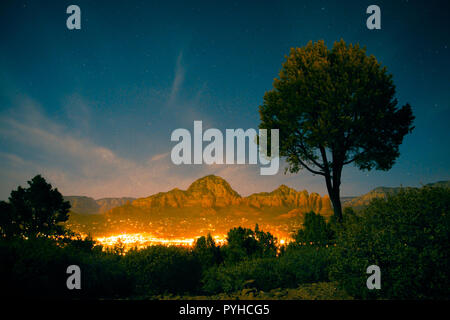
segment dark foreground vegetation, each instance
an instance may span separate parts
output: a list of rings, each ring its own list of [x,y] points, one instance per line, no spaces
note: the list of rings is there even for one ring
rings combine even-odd
[[[385,200],[376,199],[363,211],[356,213],[351,209],[344,210],[344,222],[325,221],[323,217],[312,212],[304,216],[304,228],[293,234],[294,242],[282,247],[272,235],[259,229],[234,228],[228,232],[228,244],[218,247],[209,235],[198,239],[193,248],[154,246],[139,250],[135,249],[124,253],[121,246],[106,250],[90,239],[74,239],[70,231],[50,226],[53,222],[61,222],[68,207],[42,178],[30,181],[30,188],[14,190],[9,202],[1,202],[0,279],[2,286],[2,295],[39,298],[91,298],[157,299],[179,297],[262,299],[300,298],[309,299],[378,299],[448,299],[450,295],[449,267],[450,201],[450,188],[429,187],[405,190]],[[67,275],[66,270],[69,265],[78,265],[81,270],[81,290],[68,290],[66,286]],[[366,268],[374,264],[381,268],[381,290],[368,290]]]

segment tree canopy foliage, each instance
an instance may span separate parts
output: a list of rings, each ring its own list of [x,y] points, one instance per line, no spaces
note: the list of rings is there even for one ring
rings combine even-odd
[[[321,244],[327,244],[333,241],[335,236],[331,223],[327,223],[324,218],[324,217],[311,211],[305,214],[304,220],[302,228],[298,229],[294,234],[294,238],[296,242],[300,244],[304,243]]]
[[[360,169],[367,170],[390,170],[399,154],[399,147],[405,135],[412,131],[414,117],[409,103],[398,108],[392,76],[373,56],[368,56],[365,49],[357,45],[347,44],[342,40],[335,43],[330,51],[322,40],[315,43],[309,42],[304,48],[292,48],[283,65],[278,77],[274,80],[273,89],[265,93],[263,103],[259,109],[261,121],[260,128],[268,129],[275,128],[280,129],[280,155],[285,156],[289,165],[289,171],[294,173],[304,168],[314,174],[324,176],[337,219],[342,221],[342,211],[339,197],[340,193],[341,175],[343,166],[352,163]]]
[[[8,202],[0,201],[0,234],[2,238],[23,237],[30,237],[60,235],[66,233],[61,223],[67,220],[70,207],[70,203],[64,200],[57,188],[53,188],[40,174],[28,181],[29,188],[25,188],[19,187],[11,192]]]
[[[232,262],[238,261],[250,257],[262,257],[275,256],[277,248],[277,240],[271,233],[260,230],[257,224],[255,230],[239,227],[231,229],[228,233],[227,238],[227,245],[225,249],[226,260]]]

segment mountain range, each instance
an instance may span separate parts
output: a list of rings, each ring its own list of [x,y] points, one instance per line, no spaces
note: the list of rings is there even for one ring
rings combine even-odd
[[[301,191],[282,185],[271,192],[262,192],[243,197],[233,190],[229,183],[221,177],[210,175],[193,182],[186,190],[174,189],[167,192],[161,192],[147,197],[135,199],[131,198],[111,198],[95,200],[88,197],[65,197],[72,205],[70,217],[68,224],[72,230],[86,233],[101,234],[116,232],[144,232],[163,233],[165,237],[172,236],[189,233],[193,235],[203,234],[207,232],[224,233],[230,228],[237,226],[254,227],[256,223],[278,234],[287,234],[301,225],[303,214],[312,210],[328,218],[332,215],[332,206],[328,196],[321,196],[316,193],[309,193],[305,190]]]
[[[65,197],[72,205],[68,226],[74,231],[96,235],[102,235],[114,233],[148,232],[160,237],[185,237],[203,235],[209,232],[225,234],[230,228],[240,226],[253,228],[256,224],[280,237],[287,237],[302,225],[304,214],[310,210],[323,215],[327,220],[333,213],[332,205],[328,196],[321,196],[316,193],[309,193],[305,190],[298,191],[283,184],[271,192],[262,192],[243,197],[233,189],[227,181],[218,176],[208,175],[195,181],[185,190],[176,188],[166,192],[161,192],[144,198],[106,198],[95,200],[89,197],[71,196]],[[345,197],[341,199],[344,207],[350,206],[356,209],[360,209],[367,205],[373,198],[385,198],[389,195],[399,192],[402,188],[379,187],[362,196],[356,197]],[[428,186],[450,186],[450,181],[441,181]]]
[[[210,175],[197,180],[189,186],[188,190],[181,190],[177,188],[167,192],[163,192],[147,197],[137,199],[128,197],[116,198],[104,198],[96,200],[92,198],[84,196],[64,196],[65,200],[70,202],[72,207],[71,211],[75,213],[84,214],[99,214],[106,213],[113,209],[127,204],[135,207],[152,211],[167,208],[187,208],[191,207],[214,208],[228,207],[234,205],[245,205],[257,208],[270,207],[292,207],[305,212],[312,210],[326,215],[332,211],[331,204],[328,196],[321,197],[318,193],[309,193],[305,190],[301,191],[297,191],[284,185],[280,186],[271,192],[266,192],[256,193],[246,197],[241,197],[236,191],[232,189],[228,182],[221,177]]]
[[[82,196],[64,196],[64,200],[69,201],[71,205],[71,211],[76,213],[85,214],[99,214],[104,213],[114,208],[125,204],[136,199],[130,197],[112,198],[104,198],[96,200],[90,197]]]
[[[347,197],[343,199],[341,197],[341,201],[344,207],[351,207],[357,210],[361,209],[368,205],[372,199],[379,198],[386,199],[389,195],[393,195],[399,192],[403,189],[413,189],[413,187],[378,187],[363,195],[356,197]],[[450,188],[450,181],[438,181],[440,182],[431,183],[424,185],[430,187],[445,187]]]

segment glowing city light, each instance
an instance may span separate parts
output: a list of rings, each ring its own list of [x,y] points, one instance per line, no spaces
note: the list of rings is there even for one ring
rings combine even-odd
[[[200,237],[186,238],[159,238],[147,233],[126,233],[122,234],[117,234],[93,238],[97,242],[105,248],[112,248],[118,245],[122,245],[124,250],[127,251],[133,248],[142,249],[149,246],[156,245],[174,246],[193,247],[196,240]],[[212,237],[215,243],[220,246],[225,245],[227,241],[226,239],[226,235],[214,235]],[[284,245],[291,241],[287,239],[280,239],[278,244]]]

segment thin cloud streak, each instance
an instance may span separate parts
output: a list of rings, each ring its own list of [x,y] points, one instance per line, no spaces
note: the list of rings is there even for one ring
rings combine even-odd
[[[185,77],[185,70],[182,64],[183,54],[182,50],[178,56],[175,69],[175,74],[170,93],[168,101],[168,103],[171,107],[174,103],[177,99],[179,91],[183,84]]]

